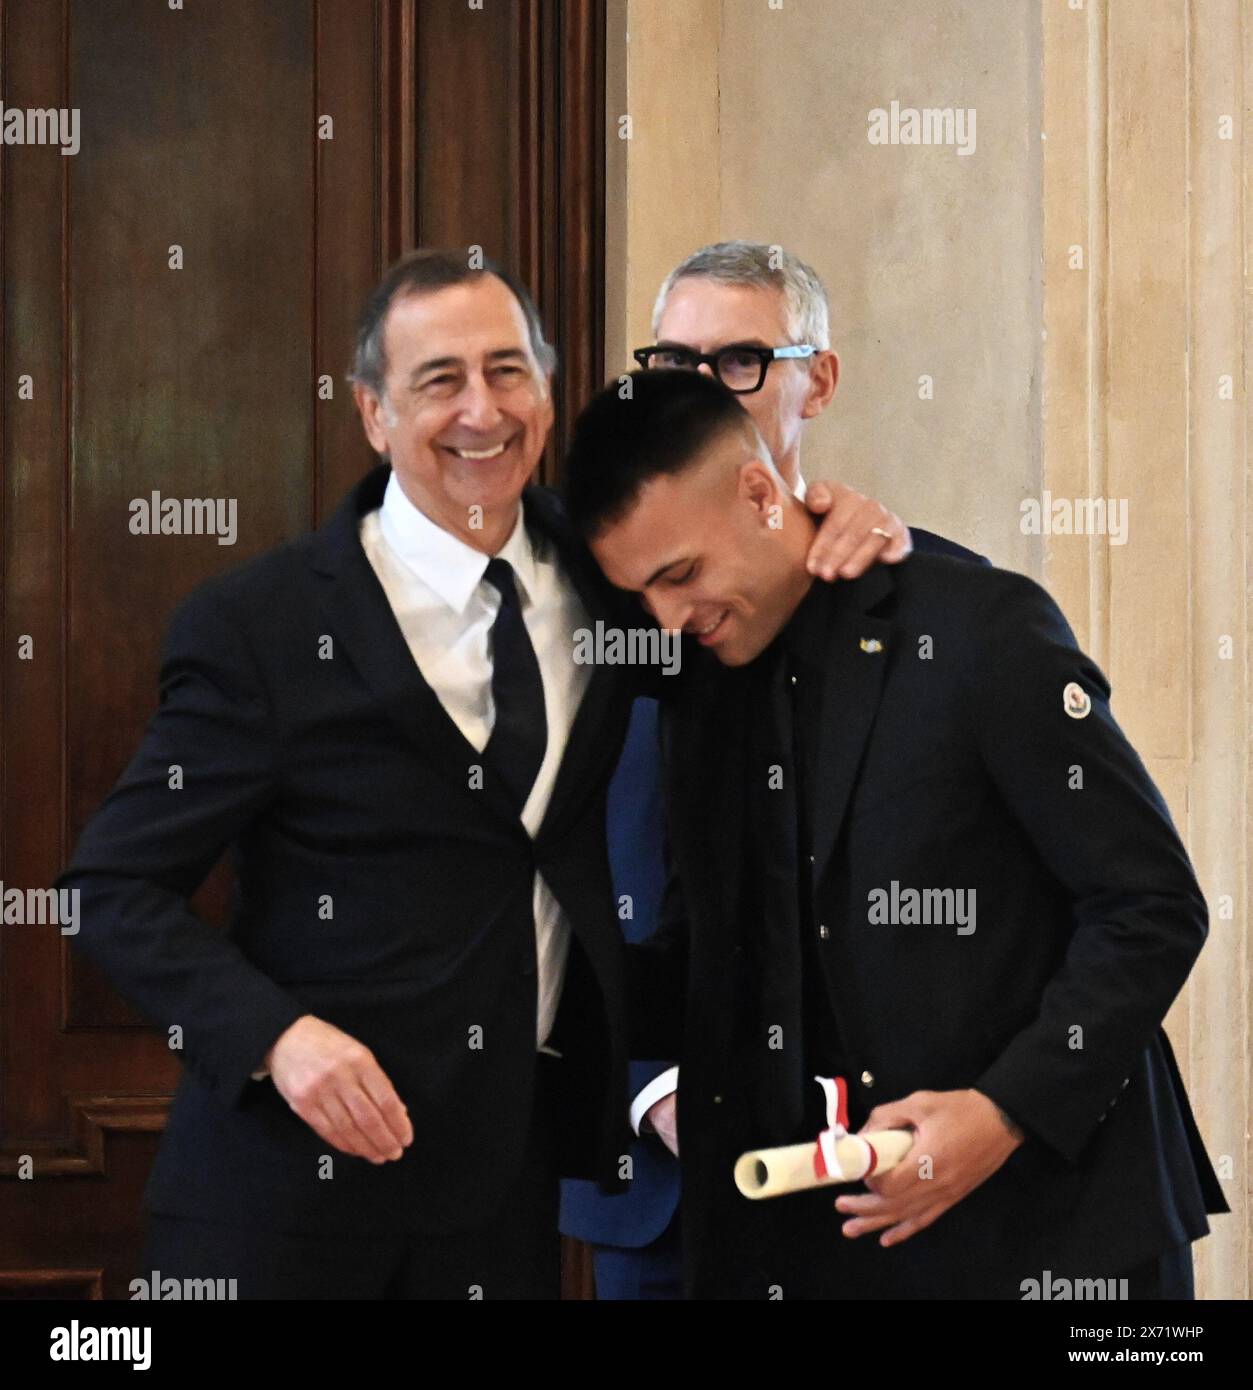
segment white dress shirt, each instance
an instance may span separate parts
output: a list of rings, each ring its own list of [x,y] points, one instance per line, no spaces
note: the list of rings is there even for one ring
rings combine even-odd
[[[433,522],[409,500],[392,472],[380,508],[365,515],[360,523],[360,541],[380,582],[417,667],[467,741],[480,753],[485,749],[496,719],[491,684],[490,632],[502,599],[498,590],[483,578],[490,558]],[[524,525],[521,502],[516,523],[499,555],[514,571],[523,619],[536,653],[543,685],[547,726],[547,749],[520,819],[533,838],[543,822],[575,716],[592,669],[573,660],[576,629],[590,627],[588,615],[550,547],[534,544]],[[533,892],[537,963],[537,1046],[544,1049],[555,1018],[564,979],[571,928],[549,888],[537,872]]]
[[[468,742],[482,753],[496,721],[491,685],[490,633],[502,599],[498,590],[483,578],[490,557],[434,523],[407,498],[393,471],[380,509],[362,518],[361,539],[418,668]],[[520,502],[516,525],[498,555],[513,567],[524,621],[536,653],[544,690],[548,740],[544,758],[521,815],[529,835],[536,836],[549,803],[572,725],[590,674],[590,666],[574,663],[575,630],[591,626],[586,611],[550,549],[538,550],[525,529]],[[544,1045],[552,1027],[560,997],[569,945],[569,924],[543,878],[537,872],[534,883],[538,1002],[537,1045]]]

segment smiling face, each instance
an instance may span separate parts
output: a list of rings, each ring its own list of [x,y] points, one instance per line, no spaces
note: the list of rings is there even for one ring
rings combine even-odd
[[[539,462],[554,416],[549,382],[534,356],[523,311],[508,287],[493,275],[487,275],[431,292],[404,296],[390,306],[385,327],[386,374],[384,399],[359,384],[354,391],[368,439],[377,452],[387,455],[408,498],[431,519],[478,549],[493,553],[505,542],[515,522],[520,494]]]
[[[782,292],[769,286],[730,284],[699,274],[678,280],[668,295],[658,324],[656,342],[664,346],[682,346],[707,354],[736,343],[779,348],[792,342]],[[752,418],[788,486],[795,489],[800,477],[799,451],[804,422],[820,413],[832,399],[838,378],[838,360],[834,352],[823,351],[807,361],[778,360],[769,367],[761,390],[736,397]]]
[[[685,631],[709,649],[726,665],[739,666],[757,657],[787,622],[812,582],[804,563],[814,524],[744,430],[735,429],[721,433],[695,461],[677,473],[656,475],[646,481],[629,511],[588,543],[611,584],[636,593],[663,628]]]

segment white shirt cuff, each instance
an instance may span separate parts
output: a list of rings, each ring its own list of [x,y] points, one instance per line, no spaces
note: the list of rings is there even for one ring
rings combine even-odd
[[[647,1111],[657,1102],[678,1089],[679,1067],[673,1066],[660,1074],[640,1090],[630,1107],[630,1122],[632,1129],[636,1134],[640,1134],[640,1125]]]
[[[251,1072],[251,1078],[258,1081],[266,1079],[269,1075],[268,1070],[262,1070]]]

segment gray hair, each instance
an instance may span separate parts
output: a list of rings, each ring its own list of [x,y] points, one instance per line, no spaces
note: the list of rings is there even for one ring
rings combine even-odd
[[[386,355],[384,343],[386,319],[393,302],[408,295],[428,293],[490,275],[500,279],[511,291],[522,310],[527,325],[531,351],[545,377],[555,369],[558,356],[545,337],[539,313],[526,288],[517,277],[490,258],[477,256],[472,265],[466,253],[419,248],[398,260],[371,293],[359,319],[353,359],[347,379],[374,392],[381,400],[385,400]]]
[[[704,246],[690,255],[671,271],[661,286],[653,309],[652,332],[656,336],[667,298],[677,282],[684,278],[704,276],[729,284],[769,287],[781,291],[784,301],[788,334],[796,343],[807,342],[820,349],[830,349],[829,310],[826,290],[817,272],[781,246],[740,240],[721,242]]]

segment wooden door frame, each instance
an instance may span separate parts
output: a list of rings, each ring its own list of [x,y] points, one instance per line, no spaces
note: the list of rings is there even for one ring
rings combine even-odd
[[[517,29],[520,127],[515,175],[519,198],[519,272],[534,298],[546,329],[560,349],[556,425],[539,474],[543,482],[555,482],[556,464],[579,409],[603,383],[605,320],[605,200],[606,0],[519,0]],[[379,37],[384,84],[380,92],[383,170],[380,217],[380,269],[422,242],[423,230],[418,201],[417,67],[420,31],[415,0],[384,0]]]

